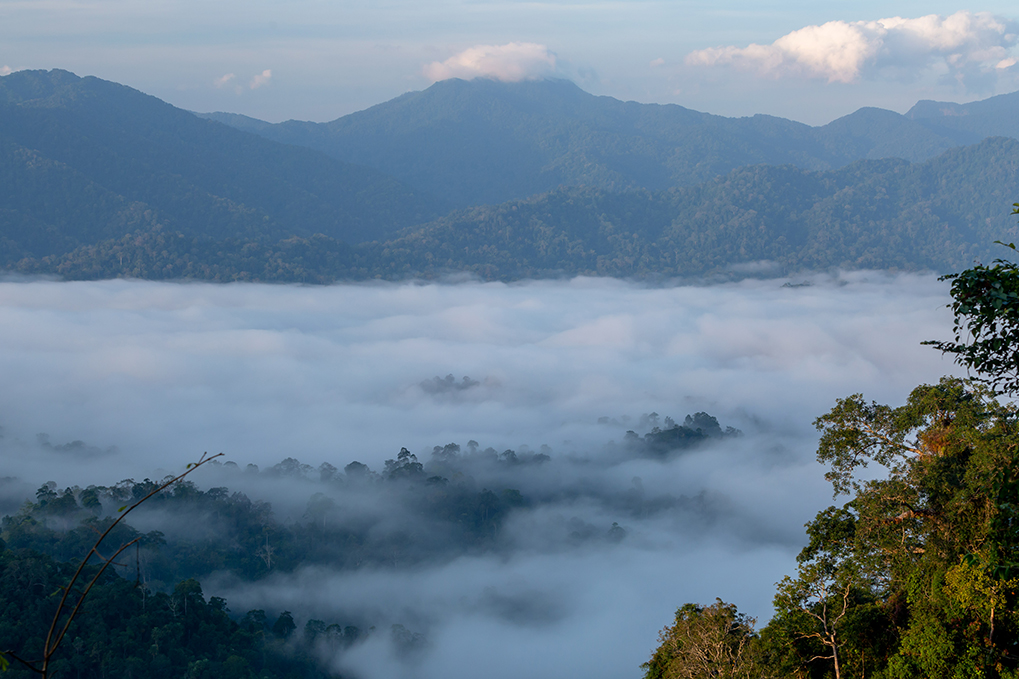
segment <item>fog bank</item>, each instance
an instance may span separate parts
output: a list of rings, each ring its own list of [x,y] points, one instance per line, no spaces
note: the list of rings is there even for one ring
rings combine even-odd
[[[607,279],[502,283],[336,285],[329,287],[181,284],[116,281],[88,283],[0,282],[0,367],[9,386],[0,396],[1,460],[0,509],[8,512],[44,481],[83,486],[178,471],[206,451],[264,469],[292,456],[311,465],[362,462],[378,471],[405,446],[428,465],[433,446],[474,441],[482,448],[549,451],[542,465],[471,469],[477,487],[518,489],[530,503],[509,515],[496,548],[410,568],[399,566],[341,570],[319,565],[273,576],[252,586],[222,573],[205,581],[205,593],[227,597],[233,611],[291,609],[300,624],[312,617],[400,623],[427,635],[428,645],[411,659],[393,652],[382,633],[330,662],[359,677],[468,677],[484,663],[490,676],[635,676],[678,604],[723,597],[753,615],[768,616],[773,583],[793,567],[804,523],[832,500],[813,455],[813,421],[840,397],[859,392],[876,401],[899,404],[914,386],[954,371],[951,362],[919,342],[949,337],[948,285],[928,276],[859,272],[834,276],[702,286],[649,287]],[[278,514],[299,520],[311,494],[323,491],[334,499],[336,518],[399,511],[348,491],[317,488],[315,482],[203,469],[194,477],[199,486],[224,485],[273,502]],[[744,435],[659,459],[618,454],[628,428],[647,433],[647,412],[677,420],[704,410]],[[564,539],[577,526],[601,535],[615,521],[626,531],[617,541]],[[636,492],[656,509],[633,509]]]

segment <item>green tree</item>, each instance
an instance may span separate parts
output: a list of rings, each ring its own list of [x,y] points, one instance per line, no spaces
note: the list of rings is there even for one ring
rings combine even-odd
[[[663,629],[659,638],[660,645],[648,662],[642,665],[646,679],[700,679],[715,678],[734,679],[754,676],[754,665],[747,651],[748,645],[754,637],[754,619],[739,613],[736,606],[717,599],[713,605],[705,606],[689,603],[677,609],[674,624]]]
[[[806,526],[809,542],[798,557],[798,573],[779,582],[773,619],[748,645],[760,676],[835,677],[1018,679],[1019,675],[1019,405],[997,399],[998,394],[1019,394],[1019,266],[999,259],[990,267],[978,265],[951,278],[956,342],[929,342],[977,374],[972,381],[946,377],[936,384],[918,386],[899,408],[866,401],[860,393],[837,401],[833,410],[814,421],[821,434],[817,454],[837,497],[850,496],[843,506],[828,507]],[[662,634],[662,644],[646,667],[649,677],[664,677],[688,633],[671,636],[687,618],[677,613],[677,625]],[[873,464],[884,471],[863,470]]]
[[[837,493],[854,495],[844,508],[826,510],[807,528],[812,541],[801,555],[801,583],[837,584],[838,593],[815,586],[813,600],[802,596],[797,601],[787,579],[781,586],[777,606],[783,600],[813,613],[816,624],[812,632],[830,649],[836,677],[844,676],[838,627],[876,614],[877,621],[855,627],[885,634],[880,647],[888,677],[1006,677],[1016,669],[1017,627],[1009,613],[1017,602],[1015,555],[1019,546],[1013,502],[1019,477],[1019,424],[1014,406],[1000,404],[985,386],[954,378],[944,378],[936,385],[918,386],[900,408],[867,403],[858,395],[843,399],[815,424],[822,433],[817,459],[829,466],[828,477]],[[885,468],[885,475],[858,478],[859,469],[876,462]],[[834,613],[830,627],[816,617],[823,601],[828,601],[827,617]],[[875,639],[854,639],[852,646],[873,648]]]
[[[289,639],[296,629],[296,624],[290,611],[283,611],[273,625],[272,630],[273,635],[280,639]]]
[[[997,258],[991,266],[978,265],[960,273],[943,277],[943,280],[953,280],[951,294],[954,301],[950,304],[955,316],[953,342],[933,341],[924,342],[954,356],[957,363],[977,373],[976,379],[1009,394],[1019,393],[1019,267],[1011,261]],[[1012,215],[1019,214],[1019,203],[1015,203]],[[1016,251],[1015,243],[1001,244]]]

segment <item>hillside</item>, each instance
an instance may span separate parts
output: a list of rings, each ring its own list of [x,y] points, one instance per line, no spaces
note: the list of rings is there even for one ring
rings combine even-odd
[[[691,276],[738,271],[755,262],[769,261],[774,272],[835,267],[952,270],[969,265],[975,257],[990,258],[994,239],[1014,239],[1019,233],[1007,208],[1019,191],[1019,141],[996,137],[971,147],[954,149],[933,160],[913,165],[901,160],[860,161],[838,171],[812,172],[789,166],[750,166],[704,184],[657,193],[640,192],[613,194],[589,189],[562,189],[531,199],[458,212],[382,246],[378,252],[387,269],[409,271],[436,269],[473,270],[483,276],[521,277],[559,273],[625,276]]]
[[[59,71],[34,71],[0,77],[0,265],[9,271],[87,279],[127,276],[142,278],[319,282],[471,273],[493,279],[572,275],[659,277],[734,276],[837,267],[951,271],[994,257],[993,240],[1017,238],[1008,207],[1019,194],[1019,141],[1002,137],[950,148],[927,160],[879,159],[847,160],[854,156],[926,156],[953,144],[918,122],[881,109],[864,109],[818,129],[775,118],[724,119],[672,106],[647,106],[591,96],[563,81],[539,81],[510,86],[489,81],[449,81],[312,130],[339,129],[365,154],[377,143],[393,164],[429,138],[435,153],[422,153],[406,168],[463,191],[537,191],[522,198],[454,210],[382,173],[207,120],[121,85]],[[973,113],[948,117],[1008,121],[1008,99],[966,105]],[[676,185],[674,170],[699,153],[704,181]],[[541,189],[552,175],[531,170],[553,152],[561,152],[554,189]],[[275,127],[235,115],[232,122],[265,131],[298,130],[297,122]],[[734,161],[736,152],[765,161],[715,173]],[[459,146],[443,147],[442,126],[461,131]],[[460,123],[452,124],[449,93],[458,94]],[[411,119],[419,132],[399,143]]]
[[[337,161],[311,150],[283,145],[204,119],[122,85],[56,70],[18,72],[0,79],[0,227],[5,258],[63,253],[67,248],[158,226],[193,237],[258,239],[322,233],[339,240],[354,242],[378,238],[441,214],[443,206],[381,173]]]
[[[233,114],[203,114],[210,118],[282,142],[316,149],[337,159],[379,169],[420,190],[441,197],[460,207],[518,199],[564,186],[579,186],[609,190],[659,190],[702,183],[742,166],[757,164],[790,164],[806,169],[835,169],[860,159],[897,157],[916,162],[931,158],[956,145],[973,143],[990,134],[933,127],[893,112],[866,108],[819,128],[772,116],[729,118],[694,111],[677,105],[642,104],[591,95],[567,80],[545,80],[505,83],[482,79],[467,81],[451,79],[327,123],[291,122],[272,124]]]
[[[80,247],[60,256],[19,262],[15,268],[26,273],[53,273],[70,278],[136,277],[319,282],[373,278],[432,277],[467,271],[488,280],[571,275],[599,275],[647,278],[776,274],[841,267],[950,272],[999,255],[993,241],[1019,238],[1009,207],[1019,193],[1019,141],[995,137],[972,146],[953,149],[926,163],[911,164],[902,160],[864,160],[835,171],[809,171],[790,166],[749,166],[697,186],[661,191],[610,192],[586,188],[563,188],[524,200],[457,211],[433,222],[407,230],[395,239],[350,246],[325,236],[294,237],[275,242],[197,240],[156,229]]]

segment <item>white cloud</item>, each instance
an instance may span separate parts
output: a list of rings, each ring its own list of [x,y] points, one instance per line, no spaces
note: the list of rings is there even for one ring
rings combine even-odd
[[[471,79],[481,77],[510,82],[546,77],[554,74],[556,70],[556,56],[547,46],[531,43],[518,43],[514,42],[503,45],[478,45],[465,50],[442,62],[434,62],[425,66],[423,72],[432,82],[453,78]]]
[[[832,499],[813,454],[817,435],[810,423],[842,396],[857,392],[882,402],[901,403],[911,387],[952,368],[950,360],[918,342],[950,336],[947,284],[934,277],[858,272],[835,278],[811,276],[812,286],[784,288],[781,280],[651,288],[612,279],[499,283],[296,286],[178,284],[118,281],[70,283],[0,281],[0,372],[13,387],[0,391],[0,466],[22,482],[0,495],[12,512],[44,482],[109,484],[129,476],[159,478],[152,467],[177,470],[208,449],[241,464],[272,465],[291,455],[309,464],[363,462],[377,469],[405,445],[426,462],[432,445],[475,440],[498,449],[549,443],[554,458],[539,470],[472,474],[479,487],[520,489],[525,496],[553,498],[508,520],[504,552],[431,562],[427,566],[348,570],[312,567],[249,584],[203,579],[206,593],[226,597],[235,611],[288,609],[299,618],[389,620],[428,632],[431,647],[416,665],[396,665],[386,648],[364,645],[342,658],[344,673],[372,679],[394,676],[453,679],[477,676],[477,666],[489,661],[491,679],[527,676],[634,676],[678,604],[723,597],[753,615],[767,615],[773,583],[793,568],[804,522]],[[628,424],[598,424],[598,419],[653,411],[678,418],[704,409],[746,432],[745,437],[667,461],[607,459],[598,452],[609,437],[621,441]],[[195,480],[271,500],[278,516],[302,516],[311,489],[263,485],[255,475],[248,488],[224,469],[222,479],[204,471]],[[616,547],[569,546],[561,536],[572,516],[603,528],[618,520],[630,536]],[[708,497],[708,503],[622,517],[615,501],[633,487],[637,476],[647,497]],[[420,381],[451,372],[483,382],[454,399],[422,391]],[[352,516],[400,510],[399,503],[369,504],[361,495],[331,495]],[[100,451],[90,454],[66,443],[80,440]],[[49,433],[53,446],[36,444],[39,431]]]
[[[913,19],[898,17],[856,22],[836,21],[804,27],[781,37],[770,45],[752,44],[744,48],[726,46],[691,52],[686,59],[686,64],[704,66],[733,65],[776,77],[793,75],[825,79],[829,82],[852,83],[884,69],[906,69],[913,74],[939,63],[954,77],[961,80],[974,71],[984,73],[1010,66],[1009,52],[1017,40],[1015,22],[990,14],[961,11],[949,16],[931,15]]]
[[[659,58],[655,59],[650,62],[649,65],[653,68],[661,66],[665,64],[665,62],[664,58]]]
[[[1,67],[0,68],[0,76],[5,76],[11,74],[13,71],[9,66],[5,65]]]
[[[272,71],[269,69],[265,69],[262,73],[255,76],[252,79],[249,86],[251,90],[257,89],[269,83],[269,82],[272,77]]]
[[[232,73],[228,73],[219,78],[217,78],[214,82],[215,87],[220,88],[224,87],[237,77]]]
[[[290,450],[316,464],[340,454],[375,466],[405,445],[416,452],[441,442],[475,440],[501,449],[522,443],[605,442],[596,418],[654,411],[675,416],[705,408],[727,422],[741,411],[787,426],[792,420],[814,436],[810,421],[836,397],[861,391],[878,400],[898,399],[921,379],[935,379],[952,364],[937,352],[919,348],[920,340],[945,338],[951,323],[946,286],[932,277],[871,278],[853,274],[848,285],[822,284],[789,290],[777,282],[651,289],[606,279],[503,284],[338,286],[325,287],[176,285],[114,281],[73,284],[0,282],[0,373],[20,387],[0,394],[0,424],[7,428],[5,441],[46,431],[58,443],[80,439],[98,447],[152,453],[160,464],[190,461],[191,451],[216,449],[245,462],[276,464]],[[484,382],[457,402],[431,397],[415,385],[447,372]]]

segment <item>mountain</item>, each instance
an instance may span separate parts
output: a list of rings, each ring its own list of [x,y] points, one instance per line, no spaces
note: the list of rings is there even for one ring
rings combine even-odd
[[[1019,140],[993,137],[973,146],[956,148],[926,162],[912,164],[901,159],[861,160],[837,170],[813,171],[791,166],[750,165],[696,186],[654,192],[643,190],[616,192],[568,186],[522,200],[459,210],[425,225],[410,228],[390,240],[349,246],[324,236],[285,239],[275,243],[197,241],[155,230],[75,248],[58,257],[17,262],[14,270],[83,279],[116,277],[325,282],[377,278],[396,279],[470,273],[486,279],[598,275],[649,279],[790,274],[798,271],[863,268],[951,272],[1004,254],[993,241],[1019,239],[1010,205],[1019,194]]]
[[[377,252],[382,264],[388,271],[471,271],[487,278],[515,278],[556,275],[597,275],[655,277],[780,273],[837,268],[954,271],[971,265],[974,260],[1004,256],[992,241],[1017,239],[1019,232],[1009,208],[1019,194],[1019,141],[994,137],[974,146],[952,149],[937,158],[915,165],[899,159],[863,160],[834,171],[810,171],[790,166],[748,166],[700,185],[659,192],[612,193],[590,189],[561,189],[523,201],[461,210],[388,243]]]
[[[965,104],[923,100],[914,105],[904,116],[939,134],[958,135],[960,139],[965,139],[964,135],[969,135],[969,140],[974,142],[979,139],[991,136],[1007,136],[1019,139],[1019,91]]]
[[[56,70],[19,72],[0,78],[0,248],[7,260],[22,256],[39,257],[65,252],[69,245],[85,244],[157,227],[197,238],[273,239],[318,233],[349,242],[385,237],[404,227],[433,218],[444,212],[444,205],[375,170],[344,163],[308,149],[284,145],[201,118],[123,85]]]
[[[638,104],[590,94],[566,80],[540,80],[506,83],[485,79],[468,81],[451,79],[327,123],[289,121],[273,125],[233,114],[212,113],[204,116],[281,142],[313,148],[345,162],[361,164],[386,172],[414,187],[463,207],[518,199],[564,186],[583,186],[608,190],[642,189],[657,190],[705,182],[741,166],[757,164],[792,164],[805,169],[834,169],[865,158],[900,157],[914,162],[929,159],[953,147],[982,139],[965,130],[937,129],[890,111],[864,109],[819,128],[772,116],[729,118],[694,111],[677,105]]]
[[[339,130],[351,150],[383,157],[441,188],[494,195],[538,189],[522,198],[453,210],[386,174],[201,118],[121,85],[59,71],[32,71],[0,77],[0,265],[8,270],[83,279],[128,276],[140,278],[327,282],[348,279],[426,277],[468,272],[490,279],[587,274],[643,277],[735,276],[838,267],[952,271],[995,256],[993,241],[1019,238],[1008,207],[1019,195],[1019,141],[1000,136],[962,147],[947,135],[976,135],[960,128],[939,137],[929,119],[866,108],[818,129],[767,116],[731,120],[672,106],[649,106],[588,95],[565,81],[506,83],[450,81],[325,125],[293,123],[276,126],[236,116],[231,121],[264,132]],[[932,117],[994,121],[993,111],[1011,110],[1008,98],[965,105],[966,115]],[[724,169],[742,157],[780,160]],[[555,187],[540,190],[555,175]]]

